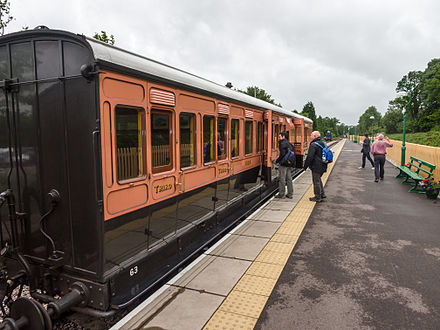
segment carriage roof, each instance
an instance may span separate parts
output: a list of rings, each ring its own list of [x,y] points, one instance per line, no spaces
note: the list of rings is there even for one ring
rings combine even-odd
[[[126,68],[149,75],[157,77],[178,84],[205,91],[260,108],[265,109],[269,109],[284,115],[295,118],[303,118],[305,122],[312,123],[310,119],[272,104],[231,89],[198,76],[148,58],[122,49],[99,41],[95,39],[86,37],[86,39],[92,48],[94,56],[97,61]]]

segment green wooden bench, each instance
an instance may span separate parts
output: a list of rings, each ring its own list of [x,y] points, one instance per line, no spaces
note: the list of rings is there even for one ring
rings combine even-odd
[[[397,176],[397,178],[406,178],[401,184],[414,185],[408,192],[421,193],[425,193],[425,190],[419,189],[419,183],[426,178],[430,178],[431,177],[436,166],[432,164],[427,162],[411,156],[410,159],[410,163],[403,166],[398,166],[400,172]],[[420,171],[428,175],[424,177],[420,176]]]

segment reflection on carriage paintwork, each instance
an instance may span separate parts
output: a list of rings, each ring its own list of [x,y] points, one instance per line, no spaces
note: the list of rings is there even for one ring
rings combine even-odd
[[[211,197],[215,196],[215,184],[211,184],[211,185],[198,189],[193,192],[186,194],[179,199],[177,213],[177,229],[183,228],[195,222],[214,210],[214,203]]]

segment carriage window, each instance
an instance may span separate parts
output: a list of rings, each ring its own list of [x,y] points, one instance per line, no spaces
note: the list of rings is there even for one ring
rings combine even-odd
[[[219,160],[226,159],[227,145],[226,141],[227,123],[227,119],[225,118],[219,117],[217,123],[217,152],[218,158]]]
[[[232,119],[231,122],[231,156],[232,158],[240,156],[239,155],[239,120],[237,119]]]
[[[195,115],[186,113],[180,115],[180,152],[181,168],[189,167],[195,165],[195,146],[196,148],[195,139]]]
[[[273,138],[274,142],[273,149],[278,149],[278,137],[280,132],[279,131],[279,126],[280,125],[276,124],[274,126],[274,131]]]
[[[172,155],[171,142],[171,113],[154,113],[154,111],[151,115],[151,130],[152,152],[152,159],[153,173],[156,173],[168,170],[172,168],[172,160],[171,153]]]
[[[263,123],[259,122],[258,123],[258,130],[257,135],[258,133],[257,142],[257,152],[262,152],[264,148],[263,141],[264,137],[263,127]]]
[[[245,154],[250,154],[252,153],[253,131],[253,122],[251,121],[246,121],[245,124]]]
[[[204,116],[203,121],[203,147],[204,163],[208,163],[214,161],[215,161],[214,146],[214,117],[210,116]]]
[[[137,109],[116,107],[115,112],[116,140],[117,150],[116,154],[117,158],[117,177],[119,181],[142,177],[145,173],[144,167],[143,126],[144,118],[143,109]]]

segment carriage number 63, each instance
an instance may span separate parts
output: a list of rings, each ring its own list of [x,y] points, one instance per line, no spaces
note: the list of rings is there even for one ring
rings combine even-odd
[[[138,272],[138,266],[134,266],[136,267],[131,268],[129,272],[130,276],[133,276],[137,274]]]

